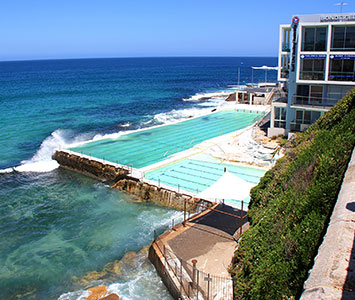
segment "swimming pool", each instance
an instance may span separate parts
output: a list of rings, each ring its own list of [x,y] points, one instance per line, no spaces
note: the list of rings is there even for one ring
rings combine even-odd
[[[258,184],[261,177],[265,174],[266,170],[264,169],[240,165],[224,163],[206,154],[199,154],[156,169],[145,173],[145,178],[157,182],[198,194],[216,182],[223,174],[225,167],[230,173],[254,185]],[[240,205],[240,201],[225,199],[225,202],[228,203]],[[242,200],[247,204],[249,203],[249,196]]]
[[[69,150],[124,165],[130,165],[135,168],[140,168],[165,160],[171,155],[190,148],[206,140],[225,134],[230,133],[249,126],[258,120],[263,117],[263,113],[253,112],[229,111],[221,111],[204,116],[184,121],[179,123],[152,128],[123,135],[116,139],[105,139],[87,143]]]

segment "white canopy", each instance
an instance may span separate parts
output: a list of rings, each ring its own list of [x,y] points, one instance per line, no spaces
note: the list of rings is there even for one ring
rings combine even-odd
[[[249,196],[250,190],[254,185],[238,177],[227,171],[221,176],[222,177],[209,187],[195,196],[197,198],[213,201],[217,199],[225,199],[238,200],[242,200]]]

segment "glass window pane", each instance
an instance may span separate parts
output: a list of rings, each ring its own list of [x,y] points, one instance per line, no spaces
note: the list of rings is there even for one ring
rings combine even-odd
[[[354,60],[352,59],[345,59],[343,65],[343,72],[348,73],[353,73],[354,69]]]
[[[318,51],[325,51],[326,49],[326,42],[327,32],[327,28],[323,27],[321,27],[316,29],[316,37],[315,50]]]
[[[348,26],[350,27],[346,27],[346,31],[345,48],[348,49],[355,50],[355,26]]]
[[[311,59],[303,59],[303,71],[312,71],[313,69],[313,60]]]
[[[281,108],[281,118],[279,119],[286,120],[286,109],[285,108]]]
[[[340,49],[340,50],[344,48],[345,32],[345,27],[335,26],[334,25],[332,32],[332,49]]]
[[[280,108],[275,108],[275,119],[280,119]]]
[[[311,111],[305,111],[304,114],[304,123],[306,124],[310,124],[311,120]]]
[[[315,33],[315,28],[304,28],[304,39],[302,50],[305,51],[314,51]]]
[[[296,111],[296,122],[300,123],[301,121],[302,123],[303,117],[303,111],[297,110]]]
[[[326,60],[322,59],[314,59],[314,71],[324,71],[324,61]]]

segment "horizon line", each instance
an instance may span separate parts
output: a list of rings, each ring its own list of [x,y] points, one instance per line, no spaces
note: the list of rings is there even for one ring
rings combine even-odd
[[[43,61],[66,60],[80,60],[103,59],[130,59],[151,58],[237,58],[241,57],[246,58],[253,57],[258,58],[256,57],[265,58],[277,58],[277,54],[276,56],[269,56],[249,55],[245,56],[237,55],[239,56],[225,55],[200,55],[202,56],[194,55],[184,55],[180,56],[120,56],[114,57],[116,56],[108,57],[79,57],[57,58],[45,58],[23,59],[15,59],[1,60],[0,58],[0,62],[14,62],[37,61]]]

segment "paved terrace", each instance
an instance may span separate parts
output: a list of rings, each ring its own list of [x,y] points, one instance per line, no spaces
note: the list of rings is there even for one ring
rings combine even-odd
[[[177,277],[177,289],[181,291],[179,280],[179,274],[186,272],[182,277],[187,278],[192,281],[193,275],[193,265],[195,261],[198,272],[199,284],[201,294],[196,297],[196,293],[185,299],[233,299],[232,281],[228,271],[237,243],[236,240],[239,237],[240,221],[239,217],[242,211],[227,205],[219,204],[214,207],[214,210],[207,210],[186,222],[184,227],[181,223],[180,225],[162,235],[156,242],[156,246],[162,252],[166,252],[167,261],[165,264],[165,274],[169,274],[167,263],[171,265],[174,272],[167,276]],[[247,226],[247,219],[245,216],[246,212],[243,212],[243,231]],[[185,270],[181,273],[174,271],[175,266],[178,270],[180,265]],[[206,283],[211,277],[209,287]]]

